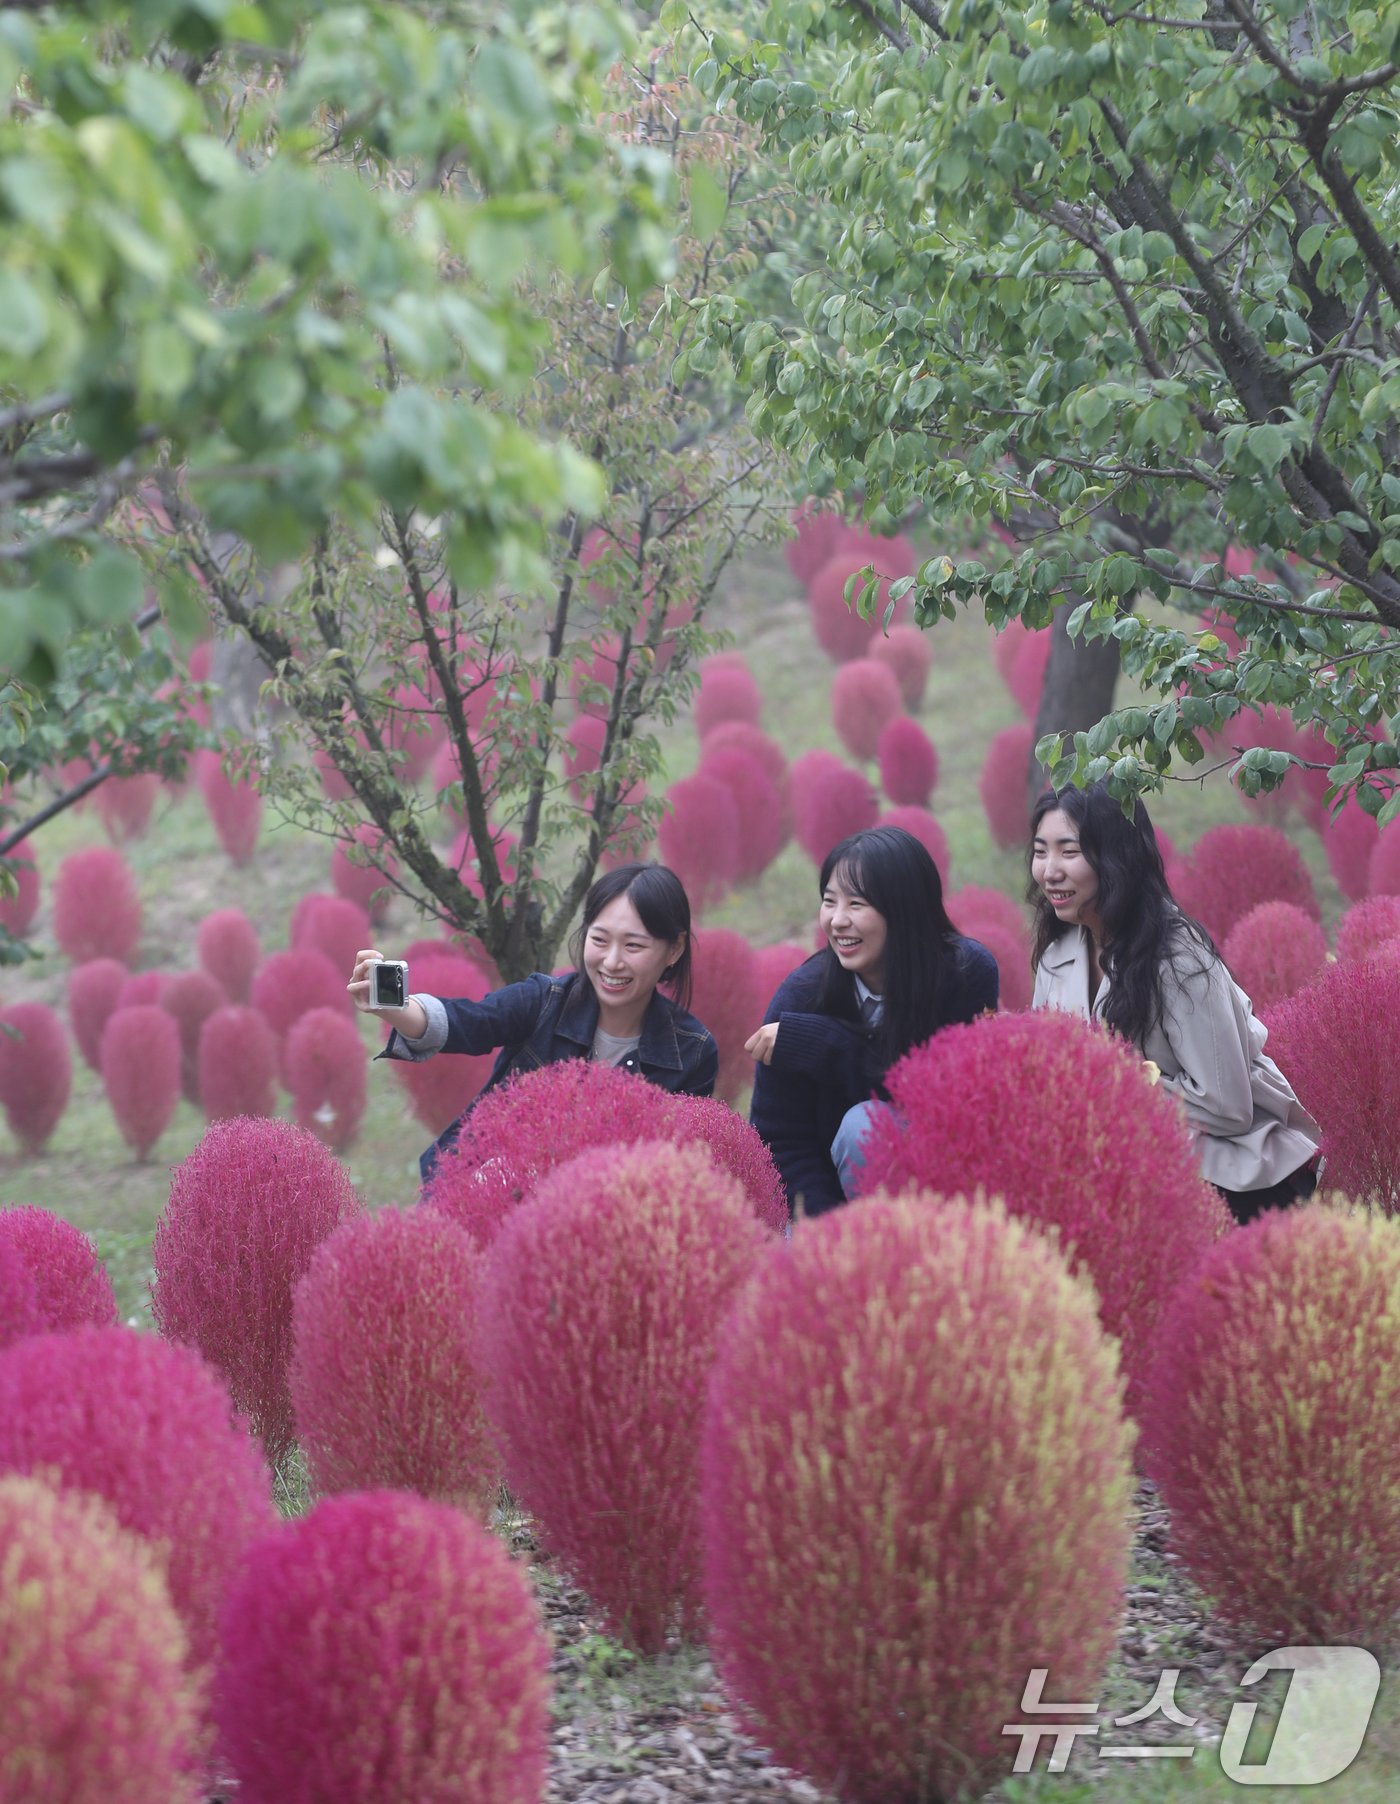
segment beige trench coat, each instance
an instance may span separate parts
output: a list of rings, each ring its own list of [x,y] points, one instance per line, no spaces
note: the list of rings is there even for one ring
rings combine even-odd
[[[1179,1098],[1196,1137],[1204,1177],[1222,1190],[1244,1191],[1268,1188],[1310,1161],[1319,1147],[1318,1130],[1275,1063],[1263,1053],[1268,1031],[1254,1015],[1250,1001],[1217,958],[1203,971],[1193,970],[1193,953],[1163,969],[1163,1016],[1147,1037],[1141,1052],[1162,1070],[1162,1087]],[[1088,931],[1079,926],[1049,946],[1036,973],[1033,1006],[1089,1016],[1090,948]],[[1105,976],[1091,1014],[1101,1019],[1110,988]]]

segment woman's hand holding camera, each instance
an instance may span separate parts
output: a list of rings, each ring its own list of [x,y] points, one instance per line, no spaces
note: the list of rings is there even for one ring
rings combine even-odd
[[[357,1010],[378,1016],[409,1040],[420,1038],[427,1029],[427,1015],[421,1004],[409,997],[401,1007],[376,1004],[374,992],[374,972],[376,966],[387,962],[381,952],[371,949],[358,951],[347,990]]]

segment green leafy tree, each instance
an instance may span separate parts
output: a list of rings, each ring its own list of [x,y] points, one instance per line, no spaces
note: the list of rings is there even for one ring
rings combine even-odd
[[[803,460],[813,486],[861,491],[877,524],[920,510],[1011,524],[1024,546],[1001,560],[932,558],[914,579],[922,622],[977,602],[992,621],[1044,626],[1066,605],[1072,632],[1117,646],[1124,668],[1163,698],[1039,747],[1058,780],[1106,776],[1122,794],[1159,784],[1178,758],[1192,764],[1241,710],[1274,703],[1321,727],[1333,747],[1331,781],[1385,821],[1400,813],[1400,474],[1400,179],[1400,9],[1320,0],[953,0],[773,0],[746,31],[720,15],[698,17],[695,82],[786,159],[798,196],[842,220],[829,256],[791,284],[800,323],[752,309],[702,308],[702,337],[735,359],[755,429]],[[1262,748],[1243,752],[1237,778],[1248,793],[1280,782],[1291,758]],[[1229,621],[1244,643],[1240,651],[1171,610]],[[1223,554],[1236,545],[1257,558],[1251,576],[1227,574]],[[662,16],[679,29],[687,12],[674,2]]]

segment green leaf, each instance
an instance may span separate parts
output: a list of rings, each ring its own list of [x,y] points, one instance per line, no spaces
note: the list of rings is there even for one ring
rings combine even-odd
[[[699,160],[691,166],[689,186],[692,228],[697,238],[703,242],[715,236],[724,224],[729,204],[727,186],[708,163]]]

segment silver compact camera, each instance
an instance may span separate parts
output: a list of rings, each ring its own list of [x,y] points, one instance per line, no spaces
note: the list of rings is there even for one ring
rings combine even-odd
[[[408,997],[408,967],[406,961],[394,961],[385,960],[372,963],[369,973],[371,1008],[376,1009],[405,1007]]]

